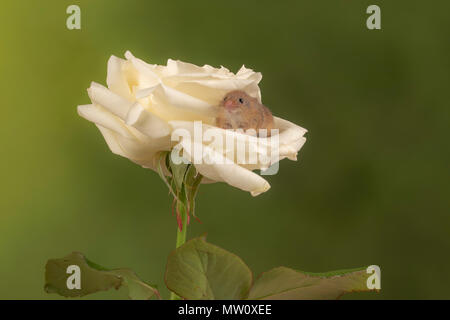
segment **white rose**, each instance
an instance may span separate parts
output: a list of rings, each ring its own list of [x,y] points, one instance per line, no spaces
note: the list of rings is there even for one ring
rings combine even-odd
[[[173,141],[172,134],[181,128],[193,133],[194,121],[201,121],[204,129],[223,137],[231,135],[236,141],[245,140],[246,147],[259,153],[272,148],[267,138],[251,137],[245,134],[232,132],[215,127],[215,114],[219,103],[227,92],[239,89],[261,101],[260,91],[258,85],[263,75],[243,66],[236,74],[223,67],[215,68],[208,65],[201,67],[191,64],[169,59],[166,66],[148,64],[126,51],[126,60],[111,56],[108,62],[107,81],[108,88],[93,82],[88,90],[92,104],[78,106],[79,115],[96,124],[106,141],[111,151],[147,168],[156,169],[156,157],[160,151],[170,151],[179,142]],[[196,169],[205,177],[204,182],[221,181],[256,195],[268,190],[270,186],[268,182],[251,170],[268,168],[267,163],[258,162],[251,164],[239,163],[226,147],[221,148],[214,142],[201,142],[203,150],[211,157],[223,161],[194,163]],[[304,136],[306,130],[288,121],[274,117],[275,127],[279,130],[277,147],[276,158],[271,158],[270,165],[284,158],[295,160],[298,152],[306,140]],[[189,157],[192,150],[184,149],[185,156]],[[181,146],[186,147],[187,139],[181,139]],[[190,146],[194,146],[198,141],[191,140]]]

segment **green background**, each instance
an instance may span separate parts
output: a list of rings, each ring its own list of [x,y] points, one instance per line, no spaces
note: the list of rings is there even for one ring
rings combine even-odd
[[[81,251],[94,261],[108,267],[130,267],[146,281],[158,284],[164,296],[168,294],[163,282],[165,262],[175,243],[176,222],[170,210],[171,200],[166,187],[156,174],[110,152],[96,127],[76,114],[76,105],[89,103],[86,88],[94,81],[105,84],[107,59],[112,54],[122,57],[126,50],[148,62],[162,64],[170,57],[202,65],[225,66],[236,72],[242,64],[264,74],[261,86],[263,101],[275,114],[309,129],[308,139],[296,162],[283,159],[278,175],[267,177],[272,187],[267,193],[254,198],[247,193],[223,184],[202,186],[198,199],[198,214],[203,223],[191,222],[188,238],[207,232],[209,241],[241,256],[256,274],[280,265],[317,272],[377,264],[381,267],[381,293],[350,294],[345,298],[382,299],[405,298],[450,298],[449,132],[449,1],[133,1],[129,0],[113,1],[28,1],[3,0],[0,15],[1,156],[0,161],[0,298],[60,299],[43,291],[46,259],[62,257],[74,250]],[[367,5],[375,3],[381,7],[382,30],[368,30],[365,26]],[[70,31],[66,27],[66,7],[75,3],[81,7],[82,29]],[[89,298],[125,298],[126,291],[95,294]]]

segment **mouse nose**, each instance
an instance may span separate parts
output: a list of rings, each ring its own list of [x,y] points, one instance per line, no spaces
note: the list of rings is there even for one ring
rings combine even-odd
[[[229,99],[225,101],[224,106],[229,109],[230,109],[235,107],[235,104],[233,100],[231,99]]]

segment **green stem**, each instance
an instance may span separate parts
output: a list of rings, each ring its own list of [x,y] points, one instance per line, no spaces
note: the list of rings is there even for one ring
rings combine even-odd
[[[182,245],[186,242],[187,224],[188,215],[186,211],[186,208],[184,204],[177,201],[177,209],[180,214],[182,223],[182,227],[181,232],[178,226],[177,228],[176,247],[176,248],[180,247]],[[170,296],[170,300],[181,300],[181,297],[180,297],[173,292],[171,292]]]
[[[180,247],[182,245],[186,242],[187,224],[187,220],[188,216],[184,204],[177,202],[178,211],[180,212],[182,224],[182,228],[181,232],[179,228],[177,228],[176,248]]]

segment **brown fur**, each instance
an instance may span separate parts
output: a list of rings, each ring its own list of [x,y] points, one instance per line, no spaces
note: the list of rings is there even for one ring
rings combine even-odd
[[[267,136],[270,136],[270,131],[274,126],[274,120],[271,111],[263,105],[259,103],[257,99],[250,96],[242,90],[236,90],[228,93],[221,102],[219,108],[219,112],[216,121],[217,126],[224,129],[244,129],[242,130],[254,129],[258,133],[258,129],[267,129]],[[231,100],[236,107],[232,109],[225,108],[225,101]],[[241,103],[239,99],[243,99]]]

